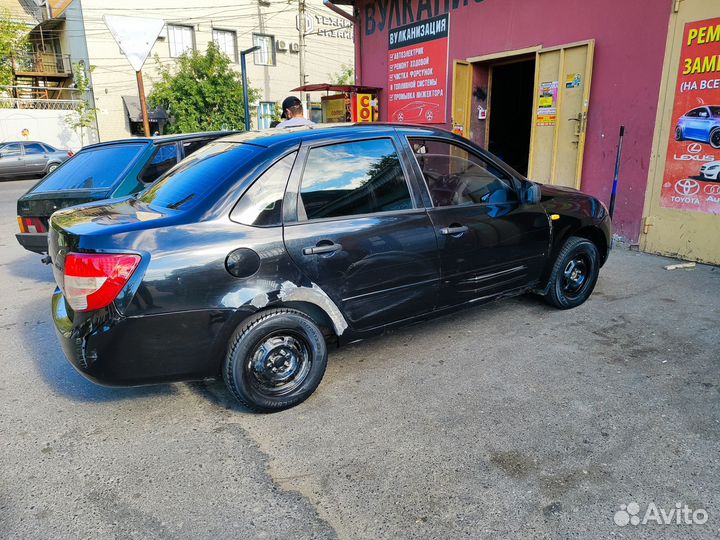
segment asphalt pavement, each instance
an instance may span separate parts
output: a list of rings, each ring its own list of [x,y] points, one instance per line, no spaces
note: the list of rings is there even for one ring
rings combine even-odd
[[[575,310],[557,311],[531,295],[480,306],[331,351],[328,370],[315,395],[295,409],[271,415],[253,415],[235,404],[221,382],[200,382],[127,389],[102,388],[85,380],[67,363],[55,337],[49,310],[53,281],[51,270],[16,243],[15,201],[33,182],[0,182],[0,538],[137,538],[342,539],[717,538],[720,534],[720,268],[698,265],[694,270],[663,270],[672,260],[623,249],[613,251],[590,301]]]

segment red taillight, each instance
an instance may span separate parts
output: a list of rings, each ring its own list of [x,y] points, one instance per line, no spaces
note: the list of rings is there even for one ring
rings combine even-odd
[[[18,216],[18,222],[21,233],[47,233],[47,230],[40,218],[34,217],[22,217]]]
[[[72,157],[74,154],[74,152],[72,151],[68,151],[67,153],[68,157]]]
[[[141,259],[140,255],[130,254],[95,254],[69,253],[65,258],[64,281],[64,288],[65,298],[70,306],[75,311],[93,311],[107,306],[115,300],[130,278],[137,267]]]

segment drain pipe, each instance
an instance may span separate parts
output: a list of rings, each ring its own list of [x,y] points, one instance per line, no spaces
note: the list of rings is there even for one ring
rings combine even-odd
[[[332,0],[323,0],[323,5],[340,16],[350,21],[353,25],[354,34],[356,39],[355,48],[355,83],[362,86],[362,65],[361,44],[360,19],[349,14],[332,2]]]

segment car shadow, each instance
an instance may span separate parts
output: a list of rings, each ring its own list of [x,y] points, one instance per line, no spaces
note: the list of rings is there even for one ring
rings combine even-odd
[[[25,348],[29,353],[29,359],[35,364],[35,371],[39,377],[52,391],[73,401],[84,402],[107,402],[155,396],[166,396],[178,393],[177,386],[171,384],[126,388],[104,387],[91,382],[78,373],[67,360],[56,338],[50,313],[50,299],[48,294],[47,300],[39,300],[25,305],[22,311],[22,319],[16,320]]]
[[[51,265],[43,264],[41,260],[43,256],[38,254],[28,252],[22,256],[1,265],[0,266],[4,266],[11,275],[25,279],[29,279],[39,283],[54,283],[54,279]]]

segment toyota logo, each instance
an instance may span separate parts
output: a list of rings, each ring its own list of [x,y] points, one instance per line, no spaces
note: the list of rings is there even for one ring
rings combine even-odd
[[[700,188],[700,184],[696,180],[690,179],[683,179],[676,182],[674,188],[676,192],[680,195],[685,196],[690,196],[696,194]]]
[[[709,184],[711,185],[706,185],[704,188],[704,193],[710,195],[720,195],[720,184]]]
[[[687,149],[688,153],[695,154],[700,153],[702,149],[702,147],[700,143],[692,143],[688,145]]]

